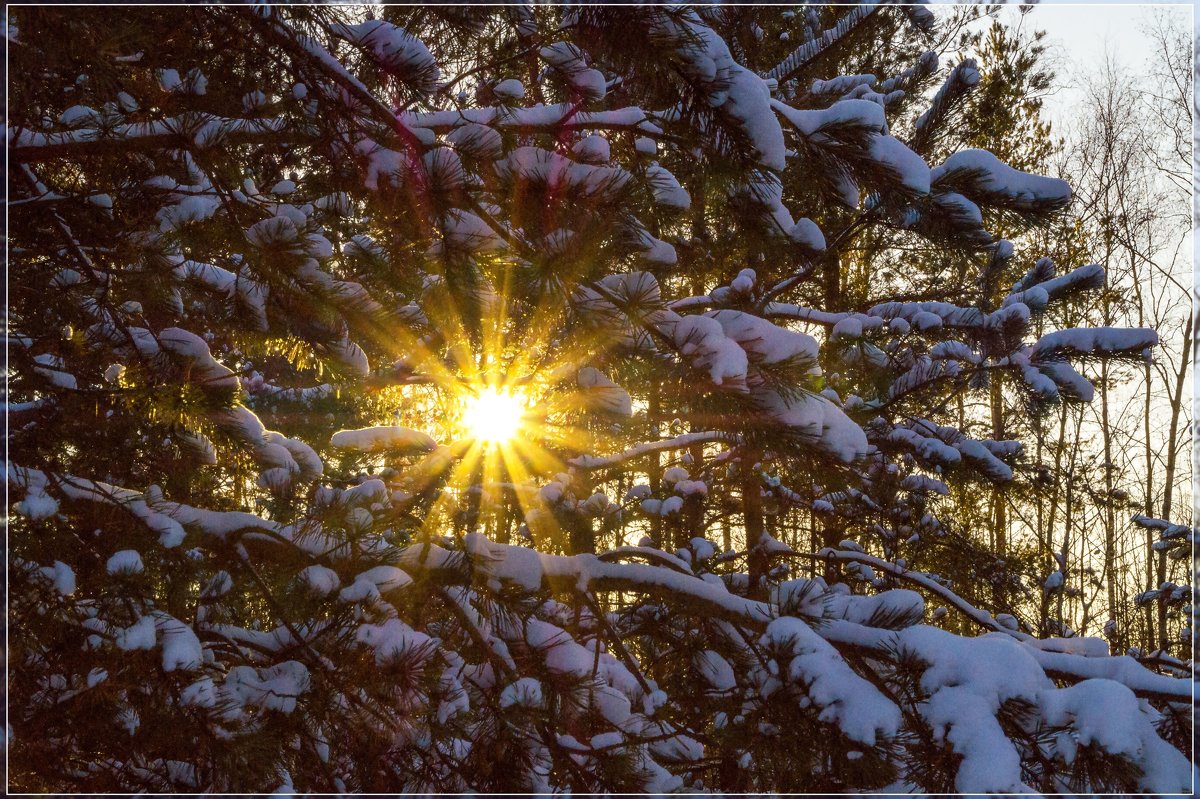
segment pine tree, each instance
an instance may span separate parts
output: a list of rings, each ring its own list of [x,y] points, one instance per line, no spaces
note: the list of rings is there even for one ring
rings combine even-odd
[[[925,156],[971,85],[970,67],[957,66],[905,140],[894,135],[887,114],[934,77],[937,61],[913,45],[933,23],[920,9],[813,7],[800,11],[659,7],[382,8],[214,6],[175,10],[14,8],[7,24],[10,62],[10,397],[10,755],[16,789],[55,791],[859,791],[898,785],[922,791],[1183,791],[1192,776],[1182,743],[1189,682],[1110,656],[1097,639],[1038,639],[975,605],[906,559],[948,531],[932,508],[951,485],[1009,482],[1020,446],[955,429],[948,402],[1003,371],[1036,403],[1091,396],[1079,360],[1145,356],[1155,331],[1099,328],[1030,333],[1038,314],[1098,281],[1095,266],[1063,273],[1040,259],[991,307],[902,296],[859,308],[841,285],[841,260],[862,230],[879,229],[972,257],[985,277],[1015,256],[990,230],[996,220],[1042,223],[1069,202],[1066,183],[1015,170],[984,150],[960,150],[931,167]],[[745,66],[755,29],[792,34],[773,65]],[[836,74],[861,49],[888,77]],[[912,25],[916,39],[892,48],[875,37]]]

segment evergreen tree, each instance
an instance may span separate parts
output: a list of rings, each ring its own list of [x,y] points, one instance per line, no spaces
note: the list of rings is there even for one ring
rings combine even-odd
[[[895,786],[918,791],[1185,791],[1192,776],[1185,749],[1189,681],[1113,656],[1099,639],[1037,638],[966,600],[945,579],[910,565],[931,542],[956,536],[935,507],[952,486],[1008,484],[1021,446],[954,427],[952,401],[1003,372],[1034,404],[1091,397],[1078,361],[1144,355],[1157,341],[1153,329],[1081,328],[1032,333],[1045,309],[1099,283],[1102,270],[1088,265],[1063,274],[1039,259],[990,299],[933,300],[898,292],[861,306],[840,279],[858,236],[943,248],[985,283],[1017,256],[992,230],[998,222],[1045,223],[1070,200],[1066,183],[1016,170],[983,149],[959,150],[932,165],[931,148],[977,80],[960,63],[903,140],[888,120],[936,75],[936,58],[915,46],[933,25],[922,9],[835,7],[802,10],[514,5],[495,9],[283,6],[67,9],[19,7],[9,17],[10,375],[10,750],[14,788],[35,791],[859,791]],[[776,64],[747,64],[758,29],[779,43]],[[879,76],[836,72],[860,53]],[[912,26],[914,38],[892,45],[879,37]]]

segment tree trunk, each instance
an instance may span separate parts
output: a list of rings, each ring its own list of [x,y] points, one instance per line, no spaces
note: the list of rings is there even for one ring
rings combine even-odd
[[[748,556],[749,586],[749,596],[753,598],[765,598],[765,582],[770,562],[769,554],[762,547],[767,534],[762,507],[761,488],[754,467],[759,457],[758,452],[746,451],[741,460],[741,488],[743,508],[743,516]]]
[[[657,440],[660,436],[659,416],[661,412],[660,405],[660,390],[659,385],[656,381],[650,388],[647,406],[647,414],[649,425],[649,440]],[[652,492],[658,493],[661,485],[662,467],[659,453],[655,452],[650,458],[647,468],[648,481]],[[655,514],[651,520],[651,538],[657,546],[662,546],[662,517]]]
[[[1007,560],[1007,518],[1004,489],[1000,486],[995,486],[992,491],[992,520],[993,532],[991,546],[996,557],[1001,560]],[[1004,440],[1005,434],[1002,377],[998,371],[991,375],[990,390],[990,399],[993,434],[994,441]],[[998,607],[1003,607],[1005,599],[1004,581],[1002,579],[994,584],[993,599]]]
[[[1191,349],[1193,333],[1193,315],[1189,314],[1185,334],[1179,369],[1171,397],[1171,410],[1166,449],[1166,464],[1164,474],[1164,492],[1161,518],[1169,521],[1173,508],[1173,486],[1178,456],[1178,427],[1182,411],[1182,401]],[[1166,627],[1167,611],[1166,604],[1160,601],[1157,605],[1157,618],[1160,649],[1166,650],[1170,644]],[[1167,557],[1165,552],[1157,552],[1156,573],[1157,583],[1150,588],[1156,588],[1167,580]]]
[[[1108,365],[1106,361],[1101,365],[1100,388],[1101,410],[1101,430],[1104,460],[1104,550],[1103,573],[1106,586],[1110,617],[1115,618],[1119,608],[1116,589],[1118,578],[1116,572],[1116,524],[1113,494],[1114,488],[1113,479],[1115,468],[1113,460],[1108,383]]]
[[[1149,517],[1154,517],[1154,501],[1153,482],[1154,462],[1151,438],[1151,395],[1152,379],[1151,364],[1148,358],[1145,364],[1145,391],[1143,407],[1144,437],[1145,448],[1144,453],[1146,482],[1144,504],[1144,514]],[[1145,586],[1147,591],[1154,587],[1155,552],[1153,546],[1156,537],[1153,530],[1147,529],[1145,533]],[[1144,606],[1146,629],[1146,633],[1143,642],[1147,649],[1152,648],[1155,637],[1155,615],[1153,606],[1148,603]]]

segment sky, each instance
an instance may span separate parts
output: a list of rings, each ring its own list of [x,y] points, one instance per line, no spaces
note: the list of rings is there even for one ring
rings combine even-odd
[[[1158,9],[1178,18],[1177,24],[1200,35],[1200,19],[1191,0],[1150,4],[1121,2],[1083,4],[1062,0],[1048,0],[1039,4],[1031,14],[1030,21],[1047,33],[1048,44],[1056,49],[1056,56],[1062,60],[1058,73],[1058,90],[1044,101],[1043,113],[1061,134],[1067,131],[1072,116],[1083,102],[1081,91],[1071,84],[1086,73],[1087,65],[1097,63],[1109,52],[1119,64],[1129,67],[1131,75],[1141,75],[1140,68],[1151,56],[1150,43],[1138,28]],[[1200,234],[1193,240],[1195,261],[1200,262]],[[1200,271],[1193,271],[1193,283],[1200,291]],[[1014,10],[1002,12],[1014,18],[1018,15]]]
[[[1100,63],[1107,53],[1136,74],[1150,56],[1150,42],[1138,29],[1158,7],[1177,19],[1179,26],[1186,28],[1194,24],[1191,0],[1160,3],[1135,3],[1129,2],[1085,3],[1068,0],[1043,0],[1032,11],[1024,25],[1044,30],[1057,77],[1055,93],[1045,99],[1043,115],[1051,120],[1057,130],[1062,131],[1082,100],[1077,84],[1090,64]],[[1000,11],[1002,20],[1013,22],[1019,17],[1015,7]]]

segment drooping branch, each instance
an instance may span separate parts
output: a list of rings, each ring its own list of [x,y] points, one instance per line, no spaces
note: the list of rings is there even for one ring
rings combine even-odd
[[[802,44],[774,67],[763,73],[763,77],[782,83],[790,79],[831,46],[848,35],[869,16],[879,8],[880,3],[864,3],[853,8],[840,18],[836,26],[823,32],[812,40]]]
[[[196,113],[152,122],[129,123],[106,130],[92,128],[46,133],[24,129],[10,129],[8,136],[9,154],[13,161],[27,164],[73,157],[132,152],[154,152],[182,145],[208,148],[247,143],[279,143],[281,134],[288,128],[286,120],[279,118],[246,119],[217,117],[210,114]],[[317,140],[314,135],[296,129],[286,142],[294,145],[309,144]]]
[[[581,469],[592,471],[616,466],[637,458],[663,451],[685,449],[694,444],[714,442],[736,443],[737,437],[722,431],[699,431],[684,434],[668,439],[641,443],[622,452],[608,456],[581,455],[570,460],[571,465]]]
[[[725,587],[696,577],[645,564],[607,563],[594,555],[550,555],[519,547],[492,543],[477,533],[466,536],[468,550],[474,554],[474,570],[497,589],[504,585],[519,586],[527,590],[548,589],[560,593],[618,591],[642,594],[699,615],[709,615],[760,633],[779,615],[777,606],[731,594]],[[1033,638],[1033,645],[1021,647],[1050,677],[1074,682],[1101,677],[1121,683],[1138,696],[1173,702],[1192,702],[1190,682],[1157,674],[1142,667],[1135,659],[1124,656],[1088,657],[1080,654],[1042,649]],[[874,628],[841,619],[825,619],[812,630],[833,644],[890,660],[904,646],[903,631]],[[398,554],[397,563],[407,571],[454,584],[471,579],[471,571],[464,569],[462,554],[428,544],[409,547]]]

